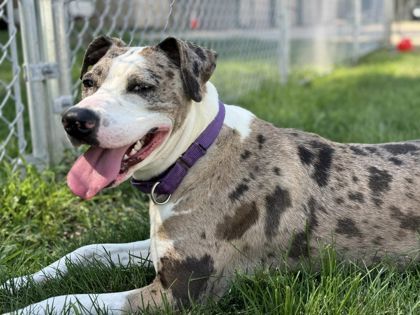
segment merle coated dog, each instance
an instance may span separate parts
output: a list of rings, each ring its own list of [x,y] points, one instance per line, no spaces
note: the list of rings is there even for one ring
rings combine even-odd
[[[236,269],[250,273],[258,265],[279,266],[285,261],[293,266],[306,257],[318,257],[320,244],[333,244],[339,254],[348,259],[362,260],[368,264],[388,256],[402,263],[419,259],[420,199],[420,141],[370,145],[334,143],[317,135],[296,130],[277,128],[242,108],[220,103],[215,87],[208,81],[216,67],[216,55],[213,51],[173,38],[167,38],[156,46],[142,47],[128,47],[117,38],[99,37],[88,46],[82,68],[83,99],[63,115],[63,124],[73,144],[90,144],[90,148],[74,165],[68,175],[68,184],[74,193],[85,199],[90,199],[106,187],[115,186],[132,177],[134,185],[151,195],[150,210],[150,239],[127,244],[105,244],[85,246],[73,252],[35,274],[10,280],[20,287],[29,279],[39,282],[66,272],[66,261],[83,263],[91,258],[108,262],[109,258],[117,264],[135,263],[149,256],[156,271],[156,279],[148,286],[125,292],[98,294],[82,294],[54,297],[22,309],[22,313],[42,313],[49,308],[60,312],[73,303],[80,303],[82,312],[94,313],[98,305],[115,314],[134,312],[151,305],[162,305],[164,300],[176,306],[223,295]]]

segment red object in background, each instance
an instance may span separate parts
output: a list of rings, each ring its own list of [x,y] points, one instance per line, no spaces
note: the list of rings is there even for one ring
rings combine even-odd
[[[413,46],[412,42],[410,38],[403,38],[398,42],[397,47],[398,51],[403,52],[407,52],[413,50]]]
[[[194,18],[192,18],[190,22],[190,28],[193,29],[197,29],[199,27],[199,23],[198,19]]]

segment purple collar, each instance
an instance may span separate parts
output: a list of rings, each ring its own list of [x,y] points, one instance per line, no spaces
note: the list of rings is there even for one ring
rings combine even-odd
[[[172,194],[178,187],[187,174],[189,169],[203,156],[206,154],[207,150],[215,140],[219,133],[223,125],[225,114],[225,108],[223,103],[219,100],[219,109],[218,113],[214,119],[200,135],[180,157],[176,161],[174,164],[161,174],[149,180],[145,181],[137,180],[133,178],[131,180],[131,184],[142,192],[151,194],[151,198],[155,204],[164,204],[168,202]],[[156,197],[160,195],[166,195],[163,201],[159,198]]]

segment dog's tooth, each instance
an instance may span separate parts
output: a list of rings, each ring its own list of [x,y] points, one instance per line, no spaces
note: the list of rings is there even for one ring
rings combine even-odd
[[[137,151],[133,148],[130,153],[130,157],[131,156],[137,153]]]
[[[138,151],[139,150],[142,148],[142,143],[139,141],[141,140],[137,141],[134,147],[134,149]]]
[[[129,158],[127,154],[125,154],[123,158],[123,160],[125,160]]]

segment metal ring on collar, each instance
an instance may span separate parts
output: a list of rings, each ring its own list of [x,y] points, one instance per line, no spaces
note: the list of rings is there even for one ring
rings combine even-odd
[[[171,194],[167,195],[167,197],[166,199],[162,201],[158,201],[157,196],[155,196],[155,190],[160,183],[161,182],[156,182],[153,186],[150,195],[152,200],[155,204],[159,205],[163,205],[167,203],[170,199],[171,198]]]

